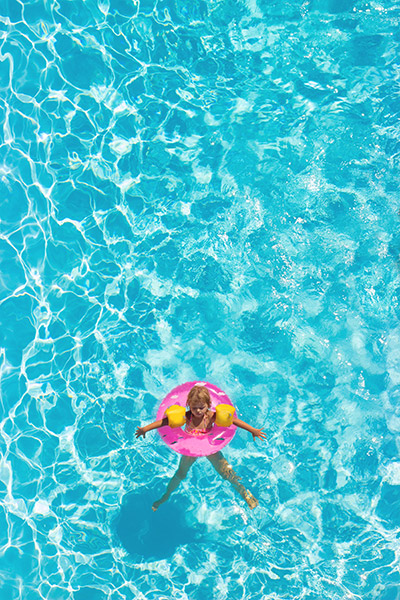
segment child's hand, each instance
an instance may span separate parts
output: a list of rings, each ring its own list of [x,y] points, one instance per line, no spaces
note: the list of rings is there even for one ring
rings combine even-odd
[[[253,436],[253,438],[254,442],[256,438],[259,438],[263,440],[268,438],[267,437],[263,431],[262,429],[255,429],[251,432]]]
[[[136,438],[139,438],[141,436],[145,437],[146,433],[142,427],[138,427],[136,430],[135,434]]]

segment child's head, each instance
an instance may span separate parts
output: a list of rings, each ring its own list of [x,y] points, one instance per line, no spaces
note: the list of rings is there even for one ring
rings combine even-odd
[[[211,400],[209,390],[204,386],[198,386],[196,385],[189,391],[187,401],[187,406],[191,409],[201,409],[208,410],[211,406]]]

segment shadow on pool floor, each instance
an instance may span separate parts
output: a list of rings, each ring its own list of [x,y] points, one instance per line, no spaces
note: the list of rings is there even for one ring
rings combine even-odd
[[[125,496],[119,515],[115,520],[113,528],[122,545],[128,553],[148,559],[161,559],[171,556],[179,546],[200,541],[200,532],[187,525],[184,518],[185,506],[180,495],[172,498],[155,512],[151,508],[155,496],[154,490],[146,491],[132,492]]]

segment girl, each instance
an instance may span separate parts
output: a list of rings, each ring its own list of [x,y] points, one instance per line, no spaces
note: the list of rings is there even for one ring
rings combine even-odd
[[[209,433],[215,423],[216,413],[211,410],[211,399],[207,387],[196,385],[189,391],[187,405],[189,409],[186,413],[186,433],[196,436]],[[258,505],[258,501],[240,482],[239,478],[230,465],[223,456],[221,451],[206,457],[221,476],[232,484],[248,505],[252,509]],[[171,479],[163,496],[153,503],[152,507],[155,512],[161,504],[168,500],[172,492],[176,490],[180,483],[186,476],[190,468],[197,458],[183,455],[180,461],[179,468]],[[248,431],[253,435],[253,439],[267,439],[262,429],[257,429],[238,419],[233,417],[233,424]],[[136,431],[136,438],[143,436],[149,431],[168,425],[168,417],[164,418],[142,427],[138,427]]]

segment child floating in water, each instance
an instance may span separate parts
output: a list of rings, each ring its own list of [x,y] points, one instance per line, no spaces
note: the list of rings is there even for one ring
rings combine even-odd
[[[200,436],[208,434],[215,423],[216,413],[211,410],[211,400],[209,390],[203,386],[196,385],[188,392],[187,405],[189,409],[186,413],[186,426],[185,430],[189,435]],[[232,484],[251,509],[255,508],[258,504],[257,500],[240,482],[239,478],[231,466],[219,451],[206,457],[221,476]],[[178,469],[170,481],[165,492],[161,498],[153,503],[152,507],[155,512],[161,504],[168,500],[172,492],[176,490],[198,457],[182,456]],[[168,417],[164,418],[142,427],[138,427],[136,431],[136,438],[145,437],[147,432],[168,425]],[[257,429],[234,417],[232,423],[238,427],[250,432],[254,438],[267,439],[261,428]]]

